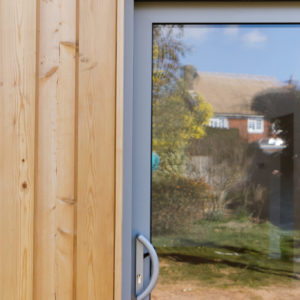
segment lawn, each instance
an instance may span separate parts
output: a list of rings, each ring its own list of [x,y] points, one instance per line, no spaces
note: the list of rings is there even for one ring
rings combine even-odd
[[[185,232],[164,236],[153,236],[153,241],[160,258],[161,268],[160,283],[165,284],[186,281],[198,282],[204,285],[225,288],[242,286],[251,288],[275,285],[287,285],[300,283],[300,262],[297,262],[300,257],[300,231],[282,230],[268,222],[258,223],[245,216],[233,216],[218,220],[204,220],[193,225]]]

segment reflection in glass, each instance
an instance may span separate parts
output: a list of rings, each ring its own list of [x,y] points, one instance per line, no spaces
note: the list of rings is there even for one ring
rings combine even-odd
[[[300,91],[296,79],[300,77],[300,25],[154,25],[153,30],[152,161],[152,240],[160,257],[161,273],[158,285],[152,295],[153,299],[300,299]]]

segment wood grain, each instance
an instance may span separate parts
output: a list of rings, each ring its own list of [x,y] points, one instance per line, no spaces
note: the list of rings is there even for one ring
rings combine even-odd
[[[74,282],[74,256],[74,240],[76,233],[74,218],[76,210],[75,187],[75,115],[76,101],[75,92],[76,76],[75,71],[76,69],[75,62],[77,48],[76,43],[76,1],[70,0],[59,0],[60,25],[59,34],[60,38],[59,45],[59,65],[57,87],[57,180],[56,203],[56,249],[55,253],[56,275],[56,300],[73,300]]]
[[[36,1],[10,0],[12,1],[0,1],[0,299],[21,300],[32,300],[33,272],[33,226],[34,204],[34,173],[35,131],[36,83],[35,79],[36,67]]]
[[[121,272],[114,277],[115,266],[121,265],[121,256],[115,256],[115,237],[122,235],[119,227],[115,232],[115,219],[122,214],[120,206],[115,210],[115,194],[123,189],[119,180],[116,186],[116,173],[122,172],[120,167],[116,168],[116,74],[117,0],[60,0],[44,1],[0,0],[0,299],[23,300],[114,299],[114,281],[121,283]],[[119,167],[122,159],[122,144],[120,135],[117,159]],[[122,103],[118,100],[118,117],[122,112]],[[119,77],[118,93],[123,93]],[[79,54],[76,40],[80,37]],[[119,119],[118,135],[122,134]],[[80,13],[77,6],[79,2]]]
[[[114,299],[114,260],[115,200],[115,120],[116,56],[116,0],[79,0],[79,65],[78,124],[78,182],[77,247],[77,299],[87,299],[91,300],[106,299]]]
[[[73,264],[74,242],[74,212],[75,208],[74,185],[75,121],[75,65],[76,43],[76,2],[69,0],[54,0],[52,1],[41,1],[39,10],[40,16],[39,87],[38,142],[38,165],[35,225],[34,299],[64,300],[73,299]]]
[[[124,16],[125,10],[124,4],[124,0],[117,0],[117,60],[116,79],[117,77],[116,85],[116,141],[116,194],[115,198],[116,203],[115,208],[115,276],[114,280],[115,284],[114,293],[114,300],[121,299],[122,295],[122,247],[123,233],[122,229],[123,223],[123,163],[124,139],[123,141],[124,133],[124,61]]]

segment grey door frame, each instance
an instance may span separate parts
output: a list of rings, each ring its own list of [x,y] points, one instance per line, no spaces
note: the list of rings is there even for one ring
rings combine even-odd
[[[135,289],[135,234],[142,233],[150,239],[150,221],[151,157],[151,109],[152,27],[152,23],[281,23],[300,23],[300,1],[255,1],[251,2],[229,1],[218,2],[208,1],[179,2],[175,1],[161,2],[153,1],[134,3],[134,0],[125,0],[125,17],[124,28],[125,34],[124,57],[124,112],[123,179],[123,208],[122,273],[122,300],[132,299]]]

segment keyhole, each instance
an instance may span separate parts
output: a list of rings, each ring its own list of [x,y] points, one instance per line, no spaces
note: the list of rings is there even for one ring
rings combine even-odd
[[[137,280],[138,284],[141,284],[142,282],[142,275],[140,274],[137,275]]]

